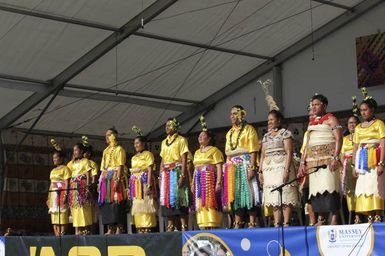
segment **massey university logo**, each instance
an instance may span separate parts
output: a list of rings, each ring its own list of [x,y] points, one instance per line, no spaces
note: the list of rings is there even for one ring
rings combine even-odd
[[[374,234],[373,227],[367,224],[355,224],[357,225],[339,226],[321,226],[317,228],[317,238],[318,248],[321,256],[322,255],[370,255],[373,249],[374,241]]]
[[[328,238],[329,242],[333,243],[337,241],[337,234],[335,230],[336,229],[332,229],[328,231]]]

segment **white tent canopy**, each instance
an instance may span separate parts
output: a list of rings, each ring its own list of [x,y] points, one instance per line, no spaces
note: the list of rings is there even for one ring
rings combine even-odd
[[[257,78],[308,46],[330,33],[382,2],[378,0],[337,0],[333,1],[315,0],[260,0],[116,0],[112,1],[68,0],[0,0],[0,129],[12,127],[28,130],[56,93],[58,94],[33,128],[34,132],[102,135],[107,127],[115,126],[125,137],[132,137],[131,128],[134,124],[153,136],[158,136],[165,119],[171,116],[178,116],[185,121],[204,111],[228,95]],[[141,29],[142,17],[146,23]]]

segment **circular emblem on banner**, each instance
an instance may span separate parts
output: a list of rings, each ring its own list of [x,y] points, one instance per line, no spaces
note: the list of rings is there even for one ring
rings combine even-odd
[[[227,244],[223,240],[217,236],[213,234],[209,233],[200,233],[193,236],[188,239],[183,246],[182,251],[182,256],[199,255],[206,255],[227,256],[234,256]],[[244,245],[246,248],[250,246],[245,240]]]

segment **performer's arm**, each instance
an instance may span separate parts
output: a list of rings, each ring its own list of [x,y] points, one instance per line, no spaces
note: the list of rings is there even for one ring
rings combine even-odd
[[[222,164],[224,163],[218,163],[217,165],[216,163],[217,175],[217,180],[215,190],[216,192],[220,192],[222,187]]]
[[[379,164],[377,168],[377,173],[379,176],[382,175],[385,169],[384,167],[385,161],[385,138],[382,138],[380,141],[381,152],[380,156],[380,160]]]
[[[284,148],[286,155],[286,159],[284,177],[284,182],[287,182],[289,177],[290,167],[292,163],[293,155],[293,141],[291,137],[284,140]]]
[[[342,146],[343,137],[342,132],[342,128],[339,123],[336,117],[330,117],[329,120],[329,124],[332,128],[332,131],[335,138],[335,148],[334,152],[333,159],[330,164],[329,167],[331,171],[335,171],[338,169],[339,165],[339,157]]]
[[[178,186],[181,187],[182,187],[184,182],[187,177],[187,152],[185,153],[181,156],[181,161],[182,167],[181,174],[178,181]]]

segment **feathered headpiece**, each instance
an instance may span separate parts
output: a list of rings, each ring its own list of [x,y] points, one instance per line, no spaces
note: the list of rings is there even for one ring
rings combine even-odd
[[[361,91],[364,98],[364,100],[373,99],[373,97],[368,95],[368,91],[366,87],[362,87],[364,88],[361,88]]]
[[[133,127],[132,125],[132,131],[138,136],[143,136],[143,134],[142,130],[138,127],[134,125]]]
[[[352,96],[352,106],[353,104],[352,110],[353,116],[358,117],[359,115],[359,111],[358,106],[356,102],[357,101],[357,97],[356,96]]]
[[[247,112],[245,111],[247,110],[238,107],[234,107],[231,109],[235,109],[236,111],[237,118],[239,122],[244,122],[246,117]]]
[[[202,131],[206,131],[204,132],[208,131],[207,126],[205,119],[205,118],[202,114],[200,117],[200,122],[202,129]]]
[[[84,147],[89,147],[89,143],[88,138],[87,136],[82,136],[81,140],[82,138],[82,143]]]
[[[178,131],[181,127],[180,123],[178,122],[176,118],[172,118],[174,119],[170,120],[170,122],[173,128]]]
[[[51,144],[55,150],[60,152],[61,150],[62,152],[62,149],[58,143],[57,143],[55,139],[52,139],[50,140]]]
[[[270,79],[268,79],[264,81],[260,80],[257,81],[261,86],[265,94],[265,99],[269,108],[270,112],[271,110],[275,110],[279,111],[279,108],[276,103],[272,96],[269,93],[269,86],[273,85],[272,84],[272,80]]]

